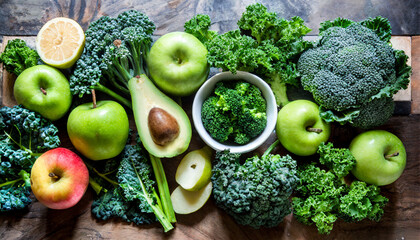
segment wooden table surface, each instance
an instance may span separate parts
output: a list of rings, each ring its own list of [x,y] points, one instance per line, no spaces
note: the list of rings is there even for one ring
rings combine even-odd
[[[359,20],[380,15],[390,19],[394,35],[399,35],[404,43],[413,68],[411,80],[411,88],[399,97],[397,107],[409,109],[395,112],[404,114],[393,116],[389,122],[379,128],[395,133],[403,142],[407,151],[407,165],[403,174],[395,183],[381,188],[384,195],[390,199],[382,219],[379,223],[366,220],[356,223],[346,223],[340,220],[335,224],[331,235],[319,235],[315,227],[303,225],[289,214],[278,227],[267,229],[256,229],[236,224],[231,217],[215,206],[214,202],[211,198],[201,210],[189,215],[177,215],[177,222],[173,231],[165,234],[158,223],[150,225],[138,226],[116,220],[102,221],[97,220],[91,215],[90,206],[95,195],[91,188],[75,207],[65,210],[50,210],[35,200],[26,211],[8,213],[0,215],[0,239],[359,239],[420,239],[420,35],[419,0],[400,1],[396,0],[377,0],[373,1],[363,0],[349,1],[325,0],[312,0],[282,1],[266,0],[261,2],[285,18],[297,15],[301,16],[313,30],[309,35],[317,35],[319,22],[339,16]],[[156,35],[160,35],[173,31],[182,31],[184,22],[198,13],[209,14],[214,22],[213,29],[224,32],[235,28],[236,22],[247,5],[255,2],[246,0],[209,1],[195,0],[190,1],[176,0],[133,1],[127,0],[118,1],[52,0],[0,0],[0,38],[4,45],[9,36],[21,36],[30,43],[45,22],[54,17],[63,16],[75,19],[86,29],[89,23],[103,15],[115,16],[126,9],[135,9],[145,12],[157,25]],[[342,145],[348,145],[351,140],[359,131],[346,127],[334,125],[332,139]],[[1,82],[0,99],[3,105],[10,105],[10,88],[13,84],[13,78],[0,68]],[[170,159],[162,159],[171,191],[176,187],[174,177],[176,168],[183,155]],[[61,130],[60,135],[64,146],[72,148],[65,131],[65,120],[61,120],[56,122]],[[204,146],[194,129],[193,138],[188,151]],[[192,96],[184,99],[186,113],[190,114]],[[274,134],[267,142],[255,151],[261,153],[275,138]],[[284,155],[285,150],[280,147],[274,151]]]

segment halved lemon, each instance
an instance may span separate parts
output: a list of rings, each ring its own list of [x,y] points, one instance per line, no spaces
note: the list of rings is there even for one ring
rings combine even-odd
[[[82,54],[85,42],[85,37],[84,32],[80,25],[75,21],[71,19],[62,17],[58,17],[49,21],[42,27],[37,36],[36,41],[36,49],[41,59],[47,64],[54,67],[64,69],[72,66]]]

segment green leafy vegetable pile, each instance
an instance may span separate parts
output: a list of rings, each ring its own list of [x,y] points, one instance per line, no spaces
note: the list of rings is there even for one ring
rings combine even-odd
[[[169,192],[161,191],[161,187],[165,188],[166,179],[164,173],[155,171],[157,168],[163,170],[160,159],[149,155],[145,150],[140,147],[140,143],[133,145],[126,145],[122,153],[114,159],[107,160],[101,172],[89,164],[87,164],[92,176],[90,181],[91,185],[100,196],[92,202],[92,213],[99,219],[106,220],[115,217],[121,218],[125,221],[134,223],[139,225],[152,223],[158,221],[162,224],[165,232],[173,229],[171,222],[175,222],[175,215],[171,206],[167,206],[164,204],[170,200]],[[155,188],[156,184],[159,188],[160,198]],[[153,177],[153,172],[155,172],[155,177]],[[160,166],[154,167],[155,164]]]
[[[58,147],[61,144],[58,136],[58,129],[48,120],[36,113],[26,109],[19,105],[12,108],[4,107],[0,109],[0,199],[0,212],[26,208],[31,202],[30,196],[30,176],[31,168],[37,157],[48,150]]]
[[[40,60],[40,58],[36,51],[28,47],[24,41],[20,39],[15,39],[13,40],[9,40],[6,46],[4,52],[0,56],[0,60],[4,65],[4,66],[8,72],[13,73],[18,76],[22,72],[26,69],[33,66],[37,65]]]
[[[222,68],[225,71],[230,71],[234,73],[239,70],[255,73],[269,83],[276,97],[277,103],[282,106],[288,103],[288,98],[286,92],[287,84],[299,86],[299,75],[297,69],[296,64],[300,55],[303,51],[311,46],[311,43],[301,39],[311,30],[305,26],[303,20],[299,17],[294,17],[289,21],[278,17],[276,13],[272,12],[268,12],[266,7],[259,3],[256,4],[249,5],[238,22],[239,29],[220,34],[209,30],[211,23],[209,16],[205,15],[198,15],[184,24],[185,31],[195,36],[204,43],[208,50],[208,61],[212,67]]]
[[[212,170],[213,196],[217,206],[224,210],[230,215],[240,224],[251,226],[255,228],[264,227],[273,227],[278,225],[283,219],[287,215],[291,213],[291,206],[289,199],[299,180],[298,179],[296,168],[296,161],[289,156],[284,156],[269,154],[280,141],[275,141],[266,151],[261,157],[256,156],[247,159],[241,164],[240,155],[231,153],[227,150],[216,153],[215,164]]]
[[[220,142],[224,142],[230,139],[239,144],[245,144],[261,133],[265,128],[267,122],[266,109],[266,102],[262,95],[260,90],[256,86],[244,81],[223,81],[217,83],[213,94],[204,101],[201,114],[204,127],[214,139]]]
[[[316,163],[304,165],[298,168],[298,176],[300,180],[296,189],[297,196],[292,198],[294,216],[301,222],[308,225],[315,224],[319,232],[323,234],[328,234],[333,228],[333,224],[339,217],[348,222],[353,222],[360,221],[367,218],[375,221],[379,221],[384,213],[384,207],[389,200],[380,194],[380,188],[373,185],[368,185],[364,182],[360,181],[353,181],[350,186],[346,185],[342,178],[353,168],[356,162],[349,149],[342,149],[334,148],[332,143],[320,145],[318,152],[320,155],[320,162],[332,170],[328,171],[316,166]]]
[[[128,81],[134,77],[145,73],[145,59],[150,49],[152,41],[151,37],[155,29],[154,23],[143,13],[134,10],[130,10],[122,13],[115,18],[104,16],[91,23],[85,33],[86,41],[84,51],[80,58],[76,63],[76,67],[69,81],[72,93],[81,97],[85,94],[90,94],[92,89],[104,92],[127,106],[131,108],[130,93],[128,86]],[[109,88],[116,89],[114,92]]]
[[[311,92],[316,102],[320,105],[322,118],[329,122],[336,121],[342,123],[349,123],[353,126],[366,129],[384,124],[392,115],[394,108],[392,96],[401,89],[407,88],[411,71],[411,67],[407,65],[407,57],[403,51],[393,49],[390,45],[389,41],[391,37],[391,27],[387,18],[377,17],[358,22],[339,18],[335,20],[321,23],[320,38],[314,47],[304,52],[298,60],[298,69],[301,75],[301,82],[304,89]]]

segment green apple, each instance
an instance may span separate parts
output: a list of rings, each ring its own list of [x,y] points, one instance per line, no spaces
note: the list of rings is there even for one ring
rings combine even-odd
[[[285,106],[279,111],[276,126],[276,131],[278,138],[283,146],[289,151],[300,156],[309,156],[315,154],[320,144],[327,141],[330,136],[330,124],[320,118],[318,105],[313,102],[306,100],[297,100],[291,102]]]
[[[49,208],[54,209],[64,209],[69,208],[78,203],[86,191],[89,181],[89,173],[87,168],[82,159],[75,153],[65,148],[55,148],[44,153],[36,160],[31,170],[31,188],[37,200]]]
[[[401,175],[406,165],[406,153],[405,148],[402,142],[398,137],[391,133],[383,130],[372,130],[360,134],[353,139],[349,147],[350,150],[356,160],[356,164],[352,171],[353,175],[358,179],[374,185],[381,186],[390,184],[397,180]]]
[[[66,114],[70,107],[72,99],[69,83],[63,73],[52,67],[45,65],[37,65],[24,70],[18,77],[14,85],[14,95],[18,104],[22,104],[26,108],[39,113],[44,117],[53,121],[61,118]]]
[[[179,186],[172,192],[171,197],[172,202],[175,213],[180,214],[189,214],[195,212],[201,208],[207,201],[210,197],[212,190],[212,182],[208,182],[206,186],[197,191],[188,191]]]
[[[93,103],[86,103],[78,106],[70,113],[67,124],[67,129],[69,137],[72,143],[77,150],[86,157],[92,160],[102,160],[111,158],[117,156],[124,148],[128,137],[129,129],[129,121],[125,110],[120,104],[114,101],[98,101],[95,107]]]
[[[206,185],[210,182],[211,172],[211,161],[212,151],[207,145],[201,149],[195,150],[190,152],[184,156],[177,168],[175,178],[177,183],[184,189],[190,191],[196,191],[200,189]]]
[[[205,46],[193,35],[183,32],[173,32],[164,35],[157,40],[153,45],[148,56],[147,62],[150,75],[152,79],[158,87],[168,94],[179,96],[188,96],[195,92],[203,83],[207,78],[209,71],[209,65],[206,58],[207,50]]]

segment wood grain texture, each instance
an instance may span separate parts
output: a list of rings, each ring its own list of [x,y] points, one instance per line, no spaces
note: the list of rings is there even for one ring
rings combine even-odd
[[[412,92],[412,99],[411,112],[414,114],[420,114],[420,36],[413,36],[412,39],[412,68],[413,70],[411,78]]]
[[[118,1],[112,0],[107,1],[97,0],[88,1],[84,0],[34,0],[30,1],[24,0],[2,0],[0,4],[0,19],[8,19],[0,25],[0,35],[36,35],[43,24],[50,19],[60,16],[69,17],[79,22],[85,29],[91,20],[95,20],[104,15],[115,16],[126,9],[135,9],[143,11],[155,22],[158,27],[156,34],[161,35],[167,32],[183,30],[183,24],[193,16],[199,13],[210,15],[213,22],[213,29],[223,32],[237,28],[236,23],[246,6],[257,1],[251,0],[165,0],[122,0]],[[259,1],[267,6],[270,11],[278,12],[279,16],[289,19],[294,16],[301,16],[313,31],[309,34],[317,35],[320,22],[338,17],[350,18],[357,21],[370,17],[382,16],[387,17],[390,21],[395,35],[420,35],[420,23],[417,15],[420,11],[418,0],[356,0],[352,1],[338,0],[299,0],[293,1],[283,0],[279,1],[267,0]]]

